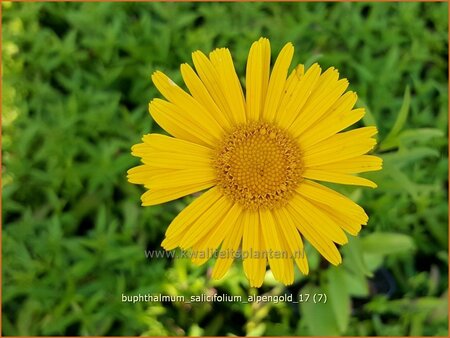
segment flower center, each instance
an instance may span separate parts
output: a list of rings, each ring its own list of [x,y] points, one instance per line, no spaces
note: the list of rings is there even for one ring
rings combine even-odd
[[[285,131],[272,124],[263,122],[251,122],[251,123],[237,127],[227,135],[217,150],[213,164],[217,171],[218,186],[224,194],[229,196],[236,202],[240,203],[244,208],[255,210],[259,208],[272,208],[284,205],[292,195],[302,178],[303,167],[300,150],[296,141]]]

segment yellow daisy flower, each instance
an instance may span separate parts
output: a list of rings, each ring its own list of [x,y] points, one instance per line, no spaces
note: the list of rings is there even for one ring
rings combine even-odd
[[[142,206],[155,205],[208,189],[183,210],[168,227],[162,245],[167,251],[178,247],[191,252],[193,263],[202,264],[214,255],[217,259],[211,276],[216,279],[222,278],[238,255],[242,257],[244,270],[251,286],[258,287],[262,285],[268,263],[276,279],[289,286],[294,280],[294,260],[302,273],[307,274],[309,270],[302,237],[310,243],[334,266],[343,261],[335,243],[342,245],[348,242],[346,232],[355,236],[369,219],[365,211],[350,199],[314,181],[376,187],[374,182],[352,174],[382,169],[382,160],[378,157],[366,154],[377,144],[373,136],[378,132],[374,126],[342,131],[363,117],[364,109],[352,109],[358,97],[354,92],[346,92],[348,80],[339,78],[338,70],[330,68],[323,72],[317,63],[306,69],[300,64],[288,74],[295,47],[288,42],[279,54],[270,74],[271,53],[269,39],[262,38],[251,45],[246,68],[245,97],[229,51],[225,48],[216,49],[207,56],[198,50],[192,54],[195,70],[188,64],[181,64],[182,77],[190,93],[186,92],[165,75],[157,70],[152,76],[153,83],[167,100],[155,99],[149,103],[150,113],[154,120],[173,137],[160,134],[148,134],[143,137],[143,143],[132,146],[132,154],[141,158],[144,164],[128,170],[128,178],[131,183],[143,185],[149,190],[142,195]]]

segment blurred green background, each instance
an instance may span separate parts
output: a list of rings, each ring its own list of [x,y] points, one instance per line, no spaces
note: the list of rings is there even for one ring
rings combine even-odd
[[[3,35],[2,150],[2,237],[2,335],[448,335],[448,213],[447,194],[448,82],[448,3],[8,3],[2,2]],[[336,66],[359,95],[358,106],[366,106],[369,111],[362,124],[377,124],[380,144],[375,151],[384,158],[384,171],[367,175],[380,185],[376,190],[347,187],[338,187],[366,209],[371,219],[360,235],[342,249],[344,264],[333,269],[309,248],[310,276],[297,276],[294,285],[286,287],[275,282],[269,272],[261,289],[250,289],[239,261],[221,282],[209,279],[212,261],[199,269],[185,259],[146,259],[144,249],[158,249],[167,225],[192,197],[153,207],[140,207],[141,187],[126,183],[126,170],[138,163],[129,150],[146,132],[162,132],[146,112],[149,99],[159,96],[150,80],[150,74],[159,68],[180,84],[179,63],[190,62],[190,52],[199,49],[205,52],[225,46],[230,48],[242,80],[250,44],[262,35],[271,39],[273,58],[288,40],[295,44],[294,64],[319,62],[323,67]],[[294,295],[319,292],[328,294],[327,304],[301,303],[122,303],[121,295],[151,294],[192,295],[223,293],[234,295]]]

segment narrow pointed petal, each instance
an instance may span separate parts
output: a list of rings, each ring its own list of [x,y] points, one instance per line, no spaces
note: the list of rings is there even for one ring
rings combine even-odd
[[[249,53],[246,72],[246,102],[247,106],[246,109],[249,120],[255,121],[259,120],[264,105],[267,92],[270,68],[270,44],[268,39],[262,38],[258,41],[253,43]]]

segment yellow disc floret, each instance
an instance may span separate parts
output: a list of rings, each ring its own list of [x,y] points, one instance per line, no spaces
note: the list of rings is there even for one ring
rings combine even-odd
[[[297,143],[287,132],[270,123],[260,122],[252,122],[237,127],[228,134],[218,148],[214,160],[214,166],[217,172],[218,187],[227,195],[247,209],[272,208],[284,205],[300,182],[303,169],[301,158],[301,152]]]

